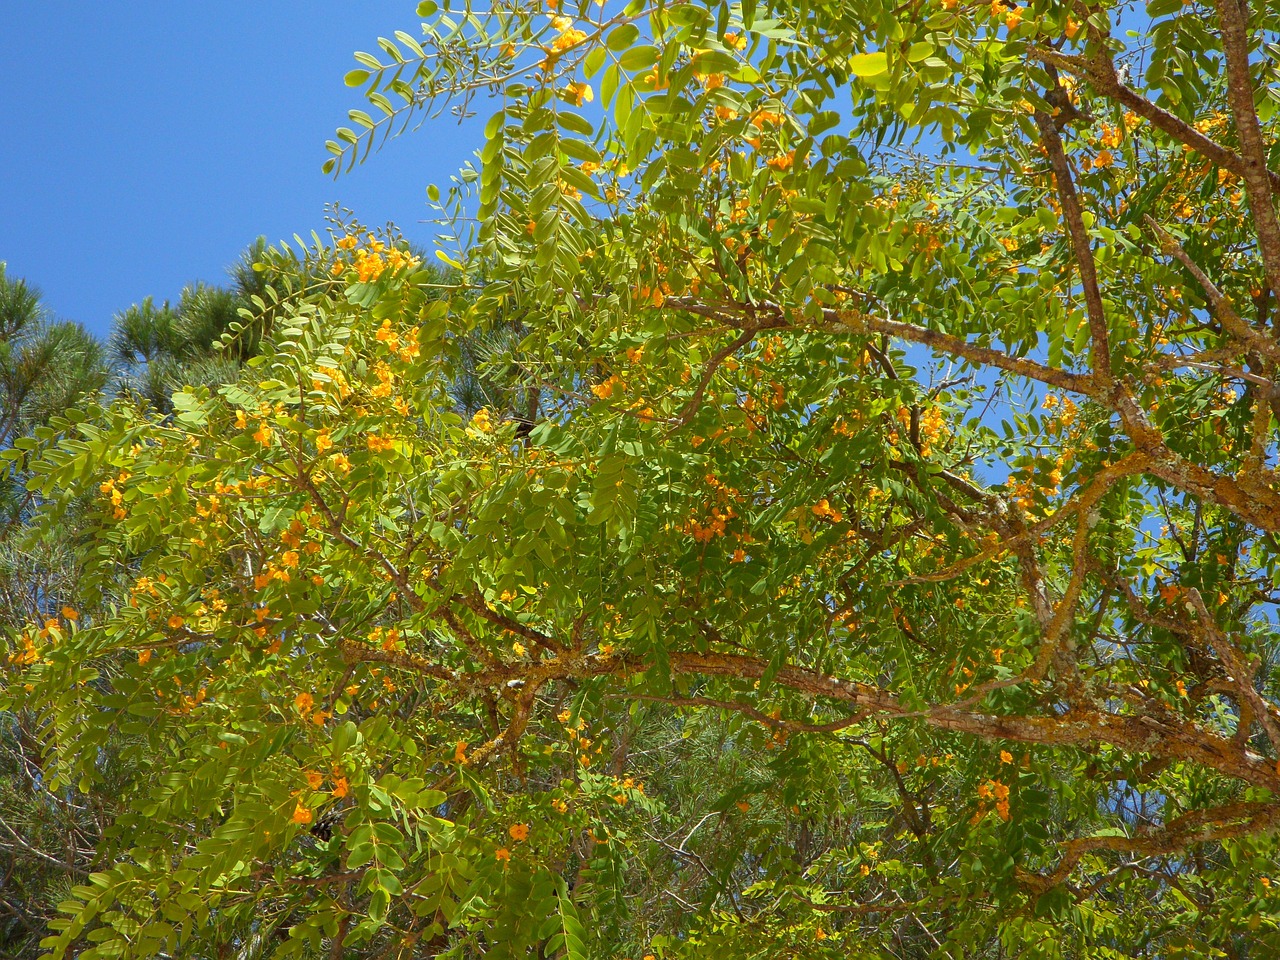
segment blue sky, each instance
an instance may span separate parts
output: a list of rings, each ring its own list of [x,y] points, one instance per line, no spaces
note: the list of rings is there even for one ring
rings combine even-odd
[[[222,282],[227,265],[260,233],[273,242],[323,228],[325,205],[338,200],[371,225],[393,219],[410,238],[429,243],[433,234],[425,191],[429,182],[442,184],[479,147],[485,115],[460,125],[446,117],[390,143],[361,167],[335,181],[320,172],[326,140],[363,98],[342,83],[356,49],[376,50],[376,38],[402,28],[418,36],[415,0],[226,0],[217,3],[46,0],[5,4],[5,56],[0,59],[0,82],[6,92],[6,155],[0,163],[0,261],[43,291],[45,304],[57,317],[79,321],[104,336],[115,312],[148,295],[175,300],[183,284],[196,280]]]

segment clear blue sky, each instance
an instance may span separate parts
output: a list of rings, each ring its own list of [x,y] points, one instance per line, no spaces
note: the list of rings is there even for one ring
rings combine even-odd
[[[101,336],[109,330],[112,314],[147,295],[175,300],[183,284],[196,280],[223,282],[227,265],[260,233],[273,242],[322,228],[326,204],[339,200],[369,225],[394,220],[409,237],[427,243],[432,237],[425,187],[446,181],[480,144],[484,115],[461,126],[446,116],[389,144],[337,182],[321,173],[325,141],[363,99],[342,83],[356,49],[376,51],[376,37],[402,29],[419,36],[414,0],[230,0],[202,4],[184,0],[42,0],[38,3],[5,3],[0,80],[5,96],[6,148],[0,164],[0,261],[43,291],[45,304],[57,317],[79,321]]]

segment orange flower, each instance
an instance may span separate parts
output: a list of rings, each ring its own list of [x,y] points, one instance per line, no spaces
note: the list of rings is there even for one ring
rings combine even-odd
[[[295,697],[294,706],[301,712],[310,712],[314,704],[314,698],[310,693],[304,692]]]
[[[1011,763],[1013,759],[1012,755],[1008,751],[1002,750],[999,755],[1001,763],[1007,764]]]
[[[172,629],[180,629],[184,624],[184,619],[179,615],[174,614],[168,620],[168,626]]]
[[[780,171],[784,171],[790,168],[794,161],[794,150],[787,153],[770,158],[765,161],[767,166]]]
[[[138,652],[137,658],[139,666],[144,666],[148,663],[152,656],[152,652],[149,648]]]
[[[263,446],[267,446],[271,445],[273,433],[270,427],[265,423],[260,423],[258,429],[253,435],[254,440]]]
[[[311,823],[313,819],[313,813],[300,802],[296,806],[291,818],[293,823],[303,825]]]
[[[336,798],[344,798],[349,792],[349,785],[346,777],[340,777],[335,782],[331,795]]]
[[[523,823],[518,823],[511,826],[508,832],[512,839],[517,842],[522,842],[528,839],[530,830],[528,825]]]
[[[316,771],[309,771],[304,771],[304,776],[310,788],[314,790],[319,789],[323,782],[323,775]]]
[[[466,751],[469,745],[466,742],[460,741],[456,744],[455,753],[453,758],[454,762],[464,764],[468,762],[466,755]]]
[[[812,511],[815,516],[827,518],[834,523],[839,523],[842,518],[842,514],[838,509],[831,507],[828,500],[825,497],[812,507]]]
[[[496,850],[495,853],[495,858],[499,861],[505,862],[509,861],[511,856],[510,851],[504,847]]]
[[[79,617],[79,613],[72,607],[64,605],[61,609],[61,613],[64,618],[70,621],[76,621]]]

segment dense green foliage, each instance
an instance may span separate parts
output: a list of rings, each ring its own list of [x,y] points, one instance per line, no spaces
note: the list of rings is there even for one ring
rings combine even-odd
[[[87,496],[73,498],[56,527],[31,526],[43,500],[28,487],[30,458],[23,453],[54,434],[50,426],[62,412],[113,397],[126,404],[151,404],[154,410],[168,411],[170,391],[182,383],[221,383],[236,379],[242,361],[252,354],[273,316],[268,281],[275,269],[296,267],[258,240],[231,270],[231,288],[200,284],[184,290],[176,310],[148,299],[116,315],[108,343],[100,343],[76,323],[52,319],[35,288],[0,271],[0,448],[11,450],[5,466],[0,531],[0,622],[10,629],[26,622],[41,622],[81,606],[80,557],[92,534],[84,516]],[[33,955],[47,923],[76,878],[83,878],[92,866],[110,862],[98,850],[98,840],[115,817],[120,787],[128,782],[123,770],[104,766],[101,782],[77,796],[50,793],[44,781],[38,725],[31,713],[20,711],[0,714],[0,877],[0,956]]]
[[[42,506],[32,534],[60,531],[83,504],[77,608],[13,629],[2,698],[39,745],[49,797],[113,794],[115,809],[44,943],[47,957],[324,957],[1270,957],[1279,950],[1277,593],[1280,232],[1276,211],[1277,11],[1152,1],[1132,35],[1113,28],[1122,8],[1041,0],[1025,7],[954,0],[655,4],[506,5],[449,12],[424,2],[422,40],[400,31],[347,78],[372,104],[331,146],[333,169],[421,110],[495,97],[480,160],[436,200],[453,221],[439,256],[456,272],[448,282],[398,240],[350,224],[274,272],[260,300],[273,321],[235,382],[179,390],[164,417],[126,402],[67,413],[18,450]]]

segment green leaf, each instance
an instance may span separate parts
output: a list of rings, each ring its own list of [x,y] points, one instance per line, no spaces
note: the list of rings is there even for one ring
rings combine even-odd
[[[656,47],[648,45],[627,49],[619,58],[619,63],[622,68],[633,72],[637,72],[649,69],[657,62],[659,52]]]
[[[885,73],[887,69],[887,56],[884,51],[872,53],[866,53],[853,55],[849,58],[848,65],[851,72],[861,78],[869,78]]]
[[[604,42],[610,51],[618,52],[627,49],[638,39],[640,32],[638,27],[631,23],[624,23],[611,31]]]

